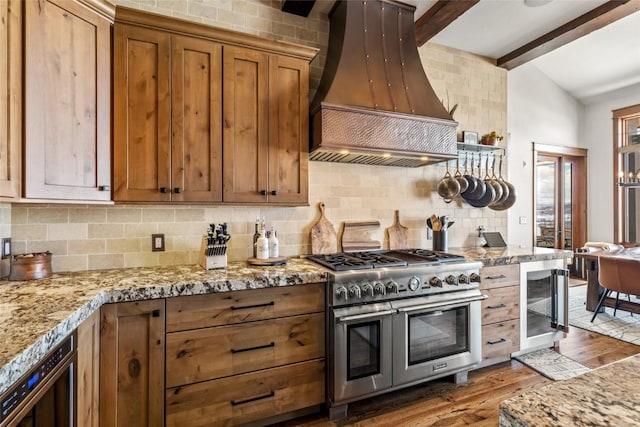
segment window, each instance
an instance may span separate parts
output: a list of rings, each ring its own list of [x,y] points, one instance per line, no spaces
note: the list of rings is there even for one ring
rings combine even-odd
[[[636,105],[613,111],[614,141],[614,170],[616,174],[614,186],[614,241],[624,243],[640,243],[640,105]]]

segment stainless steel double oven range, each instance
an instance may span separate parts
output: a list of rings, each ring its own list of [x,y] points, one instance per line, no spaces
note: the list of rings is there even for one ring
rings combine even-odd
[[[412,250],[377,251],[310,256],[309,259],[330,269],[327,294],[327,390],[331,420],[346,416],[348,403],[368,397],[436,378],[454,374],[454,382],[466,382],[468,370],[481,361],[481,301],[486,298],[479,292],[481,262],[467,262],[464,257],[445,253],[416,249]]]

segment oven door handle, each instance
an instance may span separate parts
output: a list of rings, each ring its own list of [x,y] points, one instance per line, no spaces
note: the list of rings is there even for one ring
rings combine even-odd
[[[384,311],[379,311],[361,314],[353,315],[338,317],[336,321],[340,323],[347,322],[357,320],[361,320],[395,314],[397,310],[382,310]]]
[[[406,313],[420,310],[431,309],[439,309],[451,307],[451,308],[472,302],[479,301],[489,298],[487,296],[483,295],[476,296],[458,299],[451,301],[443,301],[431,303],[422,304],[406,307],[397,307],[398,312],[404,312]]]

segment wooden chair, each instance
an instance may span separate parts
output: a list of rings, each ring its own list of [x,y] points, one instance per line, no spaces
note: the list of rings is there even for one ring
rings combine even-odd
[[[630,302],[630,295],[640,295],[640,280],[635,279],[640,273],[640,261],[624,259],[602,255],[598,257],[598,279],[599,283],[605,290],[598,303],[591,321],[593,322],[603,305],[605,299],[614,291],[616,292],[616,302],[614,308],[614,316],[616,315],[620,293],[626,294]]]

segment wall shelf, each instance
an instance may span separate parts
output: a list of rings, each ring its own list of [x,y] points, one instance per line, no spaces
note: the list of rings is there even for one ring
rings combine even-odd
[[[496,146],[492,146],[480,144],[466,144],[461,142],[457,142],[457,147],[458,151],[464,151],[479,152],[484,153],[493,152],[499,150],[503,150],[503,154],[506,154],[506,151],[504,147]]]

